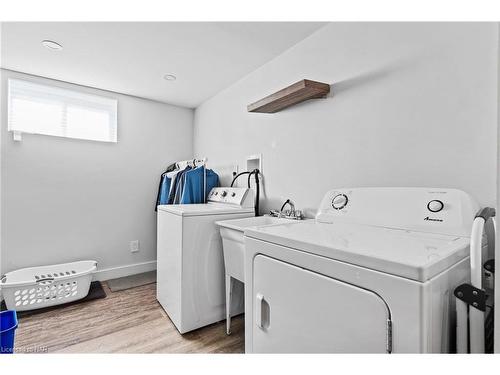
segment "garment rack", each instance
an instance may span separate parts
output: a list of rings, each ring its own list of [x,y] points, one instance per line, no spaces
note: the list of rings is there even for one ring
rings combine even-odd
[[[205,158],[198,158],[179,161],[175,164],[179,167],[183,165],[189,166],[194,168],[196,167],[203,166],[204,168],[204,183],[203,190],[204,198],[204,203],[207,203],[206,195],[206,167],[208,159],[209,158],[203,157]]]

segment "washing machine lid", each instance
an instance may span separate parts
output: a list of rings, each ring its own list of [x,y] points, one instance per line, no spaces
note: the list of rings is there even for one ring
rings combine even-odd
[[[294,223],[255,228],[250,228],[245,231],[245,236],[257,239],[344,262],[422,282],[430,279],[459,261],[467,257],[469,253],[469,239],[465,237],[436,234],[367,225],[339,223],[333,224],[310,221],[299,224]]]
[[[219,215],[237,213],[253,213],[255,208],[244,208],[239,206],[219,203],[212,203],[210,202],[206,204],[188,204],[166,205],[159,205],[158,210],[181,216],[192,216],[215,215]]]

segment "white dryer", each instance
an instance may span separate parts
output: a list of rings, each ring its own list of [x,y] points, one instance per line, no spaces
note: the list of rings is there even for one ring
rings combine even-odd
[[[469,240],[472,222],[479,208],[472,198],[462,191],[451,189],[411,188],[346,188],[329,191],[322,202],[315,221],[251,228],[245,232],[246,247],[245,270],[245,350],[251,353],[303,352],[358,353],[395,352],[409,353],[448,352],[453,349],[454,323],[454,287],[469,280]]]
[[[242,218],[254,216],[254,198],[252,189],[242,188],[213,188],[209,194],[207,204],[171,205],[158,205],[157,230],[157,299],[181,334],[225,319],[224,265],[222,247],[222,242],[216,221]],[[240,306],[233,305],[233,311],[243,311],[243,298],[239,298],[236,294],[233,299],[236,305],[240,300]]]

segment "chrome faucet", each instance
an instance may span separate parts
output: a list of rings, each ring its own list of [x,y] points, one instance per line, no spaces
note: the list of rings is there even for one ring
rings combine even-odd
[[[303,220],[302,211],[298,210],[295,209],[295,206],[293,202],[289,199],[287,199],[284,203],[279,211],[277,210],[272,210],[270,211],[270,215],[275,217],[282,218],[292,219],[297,220]],[[290,208],[291,209],[284,211],[284,208],[289,204]]]
[[[287,204],[290,206],[290,210],[286,211],[285,210],[285,215],[288,216],[294,216],[295,214],[295,206],[293,202],[289,199],[287,199],[282,206],[280,210],[280,213],[283,214],[283,211]]]

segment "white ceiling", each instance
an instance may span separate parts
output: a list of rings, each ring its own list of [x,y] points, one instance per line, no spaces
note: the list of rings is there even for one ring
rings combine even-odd
[[[196,107],[204,101],[305,38],[324,25],[324,23],[281,22],[181,23],[166,22],[156,23],[142,23],[28,22],[2,23],[2,51],[1,66],[5,68],[88,86],[119,92],[188,107]],[[51,51],[40,44],[45,39],[56,41],[64,47],[62,51]],[[164,74],[174,74],[178,80],[171,82],[163,79]]]

